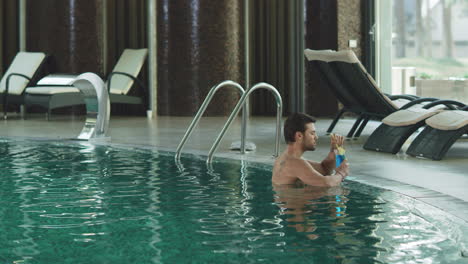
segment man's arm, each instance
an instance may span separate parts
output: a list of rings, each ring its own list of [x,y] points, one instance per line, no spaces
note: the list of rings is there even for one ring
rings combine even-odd
[[[335,153],[331,151],[329,153],[321,163],[308,160],[307,161],[312,167],[323,175],[329,175],[334,172],[333,171],[335,168],[335,163],[336,165],[335,158]]]
[[[337,173],[330,175],[331,174],[325,175],[316,170],[309,162],[305,160],[297,159],[290,164],[294,174],[303,182],[308,185],[317,186],[327,187],[338,186],[344,179],[347,175],[347,170],[341,171],[337,171]],[[347,169],[347,164],[345,168]]]
[[[323,175],[330,175],[336,167],[336,157],[337,147],[339,146],[343,146],[344,144],[344,137],[340,135],[336,134],[331,134],[330,139],[330,151],[323,161],[319,163],[317,162],[312,161],[308,161],[309,163],[312,167]]]

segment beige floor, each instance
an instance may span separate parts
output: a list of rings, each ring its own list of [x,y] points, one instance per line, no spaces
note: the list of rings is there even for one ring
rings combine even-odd
[[[371,122],[365,130],[359,140],[347,141],[347,155],[352,171],[350,179],[394,191],[422,202],[439,208],[468,223],[468,141],[462,140],[456,143],[449,152],[443,161],[435,161],[410,157],[402,152],[396,155],[377,153],[363,150],[362,146],[368,136],[379,123]],[[123,144],[137,146],[152,146],[165,150],[175,150],[191,120],[186,117],[159,117],[153,120],[142,117],[112,117],[110,124],[111,143]],[[45,115],[30,115],[23,119],[13,116],[4,121],[0,121],[0,137],[24,137],[66,139],[76,137],[79,133],[84,123],[84,116],[77,117],[60,115],[53,116],[50,121],[45,121]],[[215,156],[237,159],[245,159],[272,164],[274,151],[275,119],[271,117],[257,117],[249,119],[247,140],[256,144],[258,150],[244,155],[229,150],[230,143],[240,139],[240,121],[236,120],[228,131]],[[185,146],[184,152],[206,155],[212,143],[225,122],[226,117],[204,117]],[[319,145],[316,151],[308,153],[304,156],[310,159],[319,160],[325,156],[329,147],[329,140],[325,134],[326,129],[331,121],[330,119],[320,119],[317,124],[319,139]],[[344,135],[352,125],[353,119],[341,120],[335,131]],[[284,149],[285,145],[281,139],[280,150]]]

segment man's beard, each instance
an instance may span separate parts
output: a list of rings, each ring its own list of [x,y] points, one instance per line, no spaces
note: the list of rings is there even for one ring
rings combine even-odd
[[[304,143],[303,145],[303,149],[306,151],[314,151],[316,148],[317,147],[313,144],[308,145]]]

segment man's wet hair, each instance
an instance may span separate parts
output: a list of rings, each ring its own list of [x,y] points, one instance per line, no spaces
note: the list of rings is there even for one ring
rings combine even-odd
[[[304,133],[306,129],[306,124],[311,123],[315,123],[316,119],[311,116],[304,113],[292,113],[287,119],[284,124],[284,136],[286,143],[290,143],[295,142],[295,133],[298,132]]]

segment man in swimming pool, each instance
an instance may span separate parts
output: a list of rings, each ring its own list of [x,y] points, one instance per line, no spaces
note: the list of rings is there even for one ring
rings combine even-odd
[[[272,183],[277,184],[290,184],[303,183],[309,185],[327,187],[338,186],[349,175],[349,165],[345,159],[339,167],[335,167],[335,156],[338,146],[342,146],[344,142],[344,136],[334,135],[331,136],[331,147],[329,153],[322,162],[307,161],[301,157],[305,151],[313,151],[316,147],[318,138],[315,128],[315,119],[308,115],[301,113],[293,113],[286,121],[284,125],[284,135],[287,145],[286,149],[276,160],[274,164],[272,176]]]

